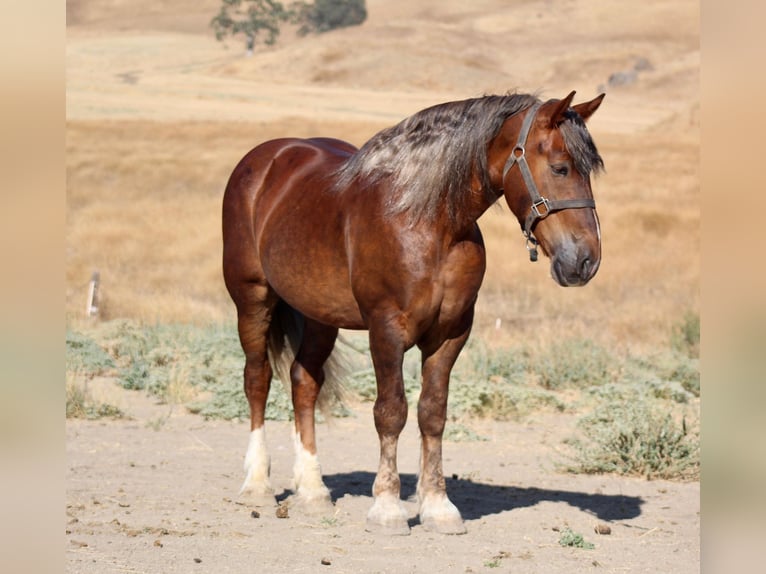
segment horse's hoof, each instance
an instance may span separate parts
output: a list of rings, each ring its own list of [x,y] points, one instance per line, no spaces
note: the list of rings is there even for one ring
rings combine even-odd
[[[428,531],[448,535],[458,535],[465,534],[467,530],[464,523],[460,517],[444,517],[436,518],[433,517],[420,520],[423,528]]]
[[[290,506],[295,508],[300,512],[309,516],[329,516],[334,514],[335,508],[329,495],[311,496],[306,496],[299,493],[289,498]]]
[[[387,520],[389,521],[381,522],[377,521],[368,517],[366,523],[365,530],[368,532],[390,536],[405,536],[410,534],[410,529],[407,521],[403,519]]]
[[[238,497],[241,501],[249,506],[262,507],[273,507],[277,505],[274,491],[270,489],[261,489],[243,488],[240,492]]]
[[[463,534],[467,531],[459,511],[455,505],[445,495],[427,496],[421,505],[419,514],[420,522],[426,530],[443,534],[456,535]]]
[[[370,532],[388,535],[410,535],[410,530],[407,519],[407,515],[401,503],[397,498],[391,497],[378,497],[369,511],[367,515],[366,526],[366,530]]]

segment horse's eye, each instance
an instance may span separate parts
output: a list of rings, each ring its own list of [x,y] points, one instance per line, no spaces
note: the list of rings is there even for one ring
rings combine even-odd
[[[564,164],[558,164],[556,165],[551,165],[551,169],[554,175],[562,177],[566,177],[569,173],[569,169],[568,165]]]

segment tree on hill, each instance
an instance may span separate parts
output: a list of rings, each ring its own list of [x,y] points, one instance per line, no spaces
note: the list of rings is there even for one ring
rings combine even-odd
[[[211,21],[211,25],[218,40],[222,40],[227,36],[234,36],[243,35],[246,40],[248,53],[252,53],[257,40],[269,45],[275,42],[279,34],[281,24],[290,18],[290,13],[281,2],[270,0],[223,0],[219,13]]]
[[[297,2],[293,5],[296,10],[295,22],[301,25],[298,33],[307,34],[312,32],[321,33],[338,28],[359,25],[366,20],[367,15],[365,0],[316,0],[312,5],[304,2]]]
[[[222,40],[227,36],[245,36],[248,54],[251,54],[257,41],[269,45],[276,42],[282,24],[289,22],[300,26],[298,31],[302,35],[325,32],[336,28],[362,24],[367,16],[365,0],[317,0],[310,4],[302,0],[295,1],[286,6],[281,2],[274,0],[223,0],[218,14],[210,22],[218,41]]]

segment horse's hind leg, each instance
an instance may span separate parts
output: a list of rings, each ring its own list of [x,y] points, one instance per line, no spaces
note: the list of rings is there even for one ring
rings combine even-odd
[[[267,286],[252,286],[244,300],[237,301],[239,338],[246,357],[244,373],[244,390],[250,407],[251,421],[251,430],[244,465],[246,476],[239,493],[255,505],[270,505],[275,503],[274,492],[270,482],[270,459],[266,445],[264,422],[266,403],[271,384],[272,372],[267,353],[268,332],[276,299]]]
[[[324,364],[332,352],[339,329],[305,319],[303,337],[299,351],[291,368],[292,396],[295,415],[295,456],[294,475],[296,491],[296,502],[306,511],[312,513],[322,513],[332,508],[330,494],[322,480],[321,471],[317,456],[315,428],[315,408],[320,390],[325,380]]]

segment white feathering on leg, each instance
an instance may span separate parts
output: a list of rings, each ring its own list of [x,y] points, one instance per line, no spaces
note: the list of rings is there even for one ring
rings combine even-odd
[[[293,435],[295,451],[294,477],[296,493],[303,498],[312,499],[318,498],[329,499],[329,492],[323,482],[321,472],[321,468],[316,454],[312,454],[303,447],[299,433],[294,431]]]
[[[265,494],[273,492],[269,479],[270,471],[270,458],[266,446],[265,429],[262,427],[251,431],[244,462],[244,468],[246,475],[245,480],[240,490],[240,494],[248,491]]]

